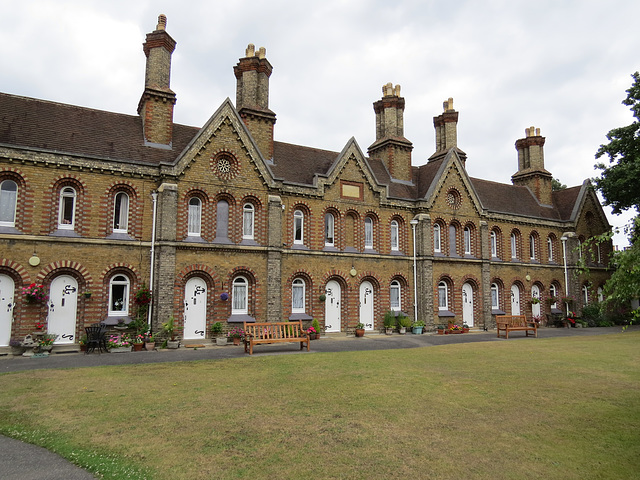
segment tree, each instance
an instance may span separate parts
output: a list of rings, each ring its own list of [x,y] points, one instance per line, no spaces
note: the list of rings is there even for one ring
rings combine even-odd
[[[614,214],[618,214],[632,207],[638,208],[640,204],[640,189],[638,185],[638,178],[640,178],[640,73],[636,72],[632,75],[634,82],[627,92],[627,97],[622,103],[631,107],[635,121],[630,125],[613,129],[607,135],[608,145],[601,145],[596,154],[597,159],[606,154],[609,158],[609,166],[601,162],[594,166],[602,171],[601,177],[595,179],[595,184],[602,194],[606,205],[610,205]]]
[[[554,178],[552,178],[552,191],[558,191],[563,190],[567,188],[567,185],[560,183],[562,182]]]

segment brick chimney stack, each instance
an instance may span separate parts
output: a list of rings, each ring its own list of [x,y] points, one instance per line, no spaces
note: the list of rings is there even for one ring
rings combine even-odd
[[[256,53],[254,44],[248,44],[245,57],[240,59],[234,70],[237,81],[236,92],[236,108],[265,158],[269,160],[273,158],[273,150],[274,126],[276,122],[276,114],[269,109],[269,81],[273,68],[266,58],[266,49],[261,46]]]
[[[144,139],[146,144],[163,148],[171,147],[173,127],[173,110],[176,99],[176,95],[170,88],[171,56],[177,44],[166,31],[166,15],[159,15],[156,30],[151,33],[147,34],[143,49],[147,59],[145,77],[145,88],[138,106],[138,113],[142,118]]]
[[[376,101],[373,105],[376,118],[376,141],[368,148],[368,153],[371,158],[378,158],[383,161],[393,178],[397,180],[412,181],[411,161],[412,143],[404,137],[404,129],[403,116],[405,105],[405,99],[400,96],[400,85],[393,86],[390,82],[382,87],[383,96],[381,100]]]
[[[525,137],[516,141],[515,146],[518,153],[518,172],[511,177],[513,185],[528,186],[541,204],[548,205],[552,205],[552,174],[544,168],[544,154],[543,147],[546,139],[540,135],[540,129],[532,126],[525,129]]]
[[[457,132],[458,112],[453,109],[453,98],[450,98],[443,102],[443,113],[433,119],[436,137],[436,153],[441,152],[446,152],[452,148],[457,148]]]

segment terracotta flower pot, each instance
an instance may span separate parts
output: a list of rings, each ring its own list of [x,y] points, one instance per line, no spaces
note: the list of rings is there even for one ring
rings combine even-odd
[[[358,337],[363,337],[365,332],[365,330],[363,329],[356,329],[355,332],[355,336]]]

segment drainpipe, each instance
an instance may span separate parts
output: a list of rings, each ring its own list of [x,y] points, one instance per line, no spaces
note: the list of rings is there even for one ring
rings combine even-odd
[[[153,205],[152,233],[151,244],[150,256],[151,258],[150,263],[150,267],[149,288],[153,294],[154,279],[155,250],[156,223],[157,213],[157,203],[158,191],[152,191],[151,194]],[[147,321],[150,328],[151,327],[151,323],[153,300],[153,295],[152,296],[152,300],[149,305],[148,313],[148,317]]]
[[[569,296],[568,272],[567,266],[566,243],[569,237],[575,235],[571,232],[565,232],[561,238],[562,245],[563,249],[564,276],[565,284],[565,296]],[[568,317],[568,305],[565,301],[565,313]]]
[[[414,288],[414,322],[418,322],[418,310],[417,299],[418,301],[417,292],[417,276],[416,253],[416,227],[418,223],[418,220],[414,219],[410,221],[412,227],[413,239],[413,266]]]

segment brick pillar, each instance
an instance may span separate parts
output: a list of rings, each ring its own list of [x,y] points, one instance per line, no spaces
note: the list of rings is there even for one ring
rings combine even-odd
[[[428,328],[433,327],[434,323],[433,312],[433,264],[431,250],[431,234],[432,228],[430,216],[426,214],[420,214],[414,217],[418,222],[416,229],[417,285],[418,319],[425,323]]]
[[[488,224],[484,221],[480,221],[481,255],[482,260],[481,271],[481,281],[479,298],[482,303],[482,320],[485,328],[493,328],[493,318],[491,314],[492,310],[491,305],[491,267],[490,263],[491,257],[490,234]]]
[[[282,211],[282,202],[280,196],[270,195],[268,201],[268,241],[267,264],[267,321],[272,322],[283,321],[282,314]]]

